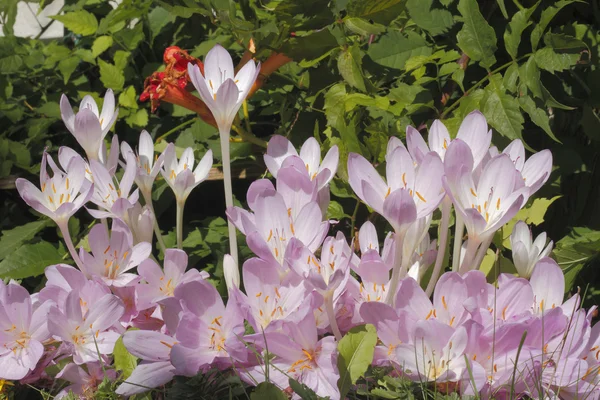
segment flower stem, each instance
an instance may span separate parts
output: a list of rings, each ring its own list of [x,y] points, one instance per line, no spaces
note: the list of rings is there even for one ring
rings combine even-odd
[[[145,203],[149,208],[154,218],[154,232],[157,239],[158,244],[164,255],[166,247],[163,239],[161,233],[158,223],[157,217],[153,207],[153,204],[151,194],[144,191],[142,191],[142,195],[144,198]]]
[[[478,270],[482,262],[493,239],[493,234],[492,237],[483,241],[478,251],[477,252],[472,265],[472,270]]]
[[[453,249],[452,256],[453,260],[452,265],[452,271],[457,273],[460,265],[460,258],[462,243],[462,238],[464,230],[464,223],[462,219],[458,213],[455,213],[455,233]]]
[[[183,223],[183,218],[184,206],[185,202],[178,199],[177,201],[176,224],[177,247],[178,249],[182,249]]]
[[[447,195],[442,202],[442,213],[437,254],[434,268],[426,290],[428,297],[432,295],[433,291],[442,268],[442,264],[446,254],[446,250],[449,233],[449,220],[451,207],[451,203]]]
[[[402,260],[404,236],[406,231],[405,229],[403,232],[395,232],[395,245],[396,247],[395,252],[394,265],[390,285],[387,296],[386,301],[387,304],[392,306],[395,301],[395,296],[400,278],[400,274],[402,267]]]
[[[468,239],[465,254],[459,270],[461,274],[473,269],[473,264],[475,257],[477,253],[477,250],[481,242],[478,238],[470,237]]]
[[[231,174],[230,154],[229,141],[230,133],[229,129],[220,129],[220,139],[222,155],[222,163],[224,178],[225,200],[227,209],[228,208],[233,206],[232,179]],[[228,218],[228,227],[230,250],[230,254],[233,258],[235,265],[239,265],[238,260],[236,229],[232,222]]]
[[[88,275],[83,263],[78,255],[72,240],[69,230],[68,224],[68,220],[57,224],[64,239],[66,245],[73,259],[77,266],[87,278]]]
[[[337,341],[341,340],[342,336],[336,321],[334,308],[333,301],[333,293],[326,295],[324,299],[326,310],[332,331]]]

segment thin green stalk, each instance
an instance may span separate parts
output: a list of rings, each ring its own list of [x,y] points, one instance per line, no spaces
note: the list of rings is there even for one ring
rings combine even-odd
[[[449,233],[449,223],[451,207],[451,202],[447,196],[442,203],[442,213],[437,254],[434,268],[426,290],[428,297],[432,295],[433,291],[442,268],[442,264],[445,257],[447,244]]]
[[[328,293],[330,294],[326,295],[324,300],[325,304],[326,310],[332,331],[337,341],[341,340],[342,336],[336,321],[334,308],[333,303],[333,293]]]
[[[237,124],[234,123],[231,128],[234,131],[240,136],[243,141],[249,142],[264,148],[267,148],[267,142],[263,140],[258,138],[252,134],[248,132],[241,127],[239,123]]]
[[[455,233],[453,249],[452,256],[453,261],[452,262],[452,272],[458,272],[459,267],[460,263],[460,258],[462,243],[462,238],[464,230],[464,223],[462,219],[458,213],[455,213]]]
[[[174,133],[183,128],[194,123],[197,119],[198,118],[191,118],[191,119],[184,122],[170,130],[156,139],[156,143],[160,142],[173,133]]]
[[[222,129],[220,133],[220,139],[222,155],[222,163],[224,178],[225,200],[227,208],[233,207],[232,178],[231,175],[231,167],[229,141],[230,133],[229,129]],[[235,265],[239,265],[238,260],[236,229],[232,222],[227,218],[230,249],[230,255],[234,258]]]
[[[183,232],[183,223],[184,201],[181,201],[177,200],[176,226],[177,246],[178,249],[182,249],[182,244],[183,238],[182,240]]]

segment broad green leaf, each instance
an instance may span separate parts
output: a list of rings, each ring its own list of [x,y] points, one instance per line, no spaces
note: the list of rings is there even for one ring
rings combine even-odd
[[[584,265],[598,255],[600,247],[600,232],[591,230],[584,227],[577,227],[572,230],[570,234],[557,242],[554,250],[554,254],[557,262],[565,274],[565,292],[570,291],[577,275]]]
[[[341,52],[338,58],[338,69],[343,78],[352,86],[362,91],[366,91],[366,89],[361,67],[362,63],[362,59],[359,48],[356,46],[353,47]]]
[[[577,63],[580,57],[580,54],[556,53],[551,47],[544,47],[544,48],[537,50],[534,54],[535,61],[539,68],[543,69],[551,73],[567,70]]]
[[[79,57],[73,56],[62,60],[58,64],[58,68],[61,73],[65,85],[68,82],[72,74],[78,67],[81,61]]]
[[[138,109],[139,107],[136,100],[136,93],[135,88],[131,85],[120,94],[119,97],[118,102],[119,100],[119,105],[129,108]]]
[[[279,388],[272,383],[268,382],[262,382],[256,386],[250,395],[250,400],[287,400],[288,398]]]
[[[410,31],[405,34],[397,31],[391,31],[386,34],[381,36],[379,40],[370,46],[367,53],[374,62],[387,67],[397,69],[403,69],[407,60],[414,56],[421,55],[428,56],[432,54],[432,49],[425,39],[414,32]]]
[[[109,88],[118,91],[122,90],[125,80],[125,78],[122,70],[111,64],[99,59],[98,63],[100,70],[100,79],[106,88]]]
[[[298,36],[286,41],[281,50],[283,53],[287,54],[296,61],[303,61],[305,62],[317,59],[322,59],[324,55],[339,47],[339,45],[336,39],[328,29],[323,29],[323,30],[304,36]]]
[[[116,341],[113,352],[114,362],[114,366],[117,371],[123,371],[121,376],[124,380],[129,377],[137,365],[138,358],[131,354],[126,348],[123,342],[123,335]]]
[[[129,59],[131,55],[131,53],[126,51],[121,50],[117,50],[113,58],[115,66],[120,69],[125,69],[129,61]]]
[[[133,127],[134,126],[143,127],[147,126],[149,117],[146,109],[139,109],[135,112],[132,112],[126,119],[126,121],[128,125]]]
[[[515,61],[506,70],[503,79],[503,84],[509,92],[514,93],[517,91],[517,84],[519,77],[519,70],[518,65]]]
[[[441,8],[433,8],[433,0],[408,0],[406,6],[410,16],[417,26],[427,31],[432,35],[439,35],[449,30],[454,24],[454,20],[452,15],[448,10]]]
[[[337,83],[328,90],[325,95],[325,101],[324,108],[326,112],[327,121],[329,125],[336,129],[344,124],[344,118],[345,114],[344,101],[347,94],[345,85],[342,83]]]
[[[338,356],[338,367],[340,375],[338,385],[341,394],[341,398],[345,398],[350,388],[350,384],[355,384],[360,377],[364,376],[373,359],[374,351],[377,340],[376,328],[372,325],[368,324],[353,328],[339,341],[338,346],[339,355]]]
[[[550,127],[548,113],[544,109],[538,108],[534,100],[529,96],[519,97],[519,103],[521,107],[529,116],[534,123],[541,128],[556,142],[561,143],[561,141],[555,136]]]
[[[338,202],[334,201],[330,201],[330,202],[327,209],[327,218],[329,219],[340,220],[346,217],[349,217],[344,211],[343,207]]]
[[[35,244],[27,244],[23,245],[13,252],[8,255],[0,264],[0,278],[22,279],[43,274],[46,267],[55,264],[63,262],[63,258],[64,252],[60,251],[48,242],[43,241]]]
[[[350,17],[359,17],[379,23],[388,23],[395,19],[401,12],[404,8],[404,0],[350,0],[348,3],[346,8],[347,12]]]
[[[319,400],[319,396],[311,389],[304,384],[301,383],[294,379],[289,378],[289,384],[294,393],[298,395],[303,400]]]
[[[0,260],[5,258],[25,242],[30,240],[39,232],[47,226],[51,222],[48,219],[32,222],[11,229],[2,231],[2,235],[0,238]]]
[[[504,136],[512,140],[521,137],[524,119],[521,113],[517,99],[506,93],[502,81],[502,76],[498,74],[490,76],[490,81],[488,85],[484,90],[484,96],[481,102],[483,115],[485,115],[489,124]]]
[[[73,32],[73,33],[85,36],[93,35],[98,30],[98,22],[95,16],[89,12],[84,10],[69,12],[63,15],[58,15],[51,17],[63,23],[65,27]]]
[[[496,0],[497,3],[505,19],[508,19],[509,17],[506,8],[505,1],[503,0]]]
[[[14,54],[1,58],[0,59],[0,74],[9,74],[14,73],[19,71],[23,63],[22,58],[18,55]]]
[[[115,34],[115,39],[129,50],[132,51],[136,49],[139,44],[145,37],[143,29],[143,25],[140,21],[131,29],[125,29],[121,30]]]
[[[561,0],[548,7],[542,11],[539,23],[535,26],[531,34],[531,45],[533,50],[537,49],[539,42],[549,23],[560,10],[566,6],[572,3],[576,3],[576,0]]]
[[[166,25],[175,21],[176,16],[168,11],[164,8],[160,7],[156,7],[148,14],[148,18],[151,35],[152,40],[159,35],[162,30]]]
[[[113,38],[110,36],[100,36],[95,39],[93,44],[92,47],[92,53],[95,58],[111,47],[113,43]]]
[[[480,62],[483,67],[489,68],[497,62],[494,54],[497,48],[496,44],[497,40],[494,30],[482,15],[476,0],[460,0],[458,7],[464,21],[463,26],[457,35],[458,42],[458,46],[472,59]]]
[[[59,102],[46,102],[36,109],[37,112],[47,117],[54,118],[61,118],[61,114],[60,107],[58,103]]]
[[[520,10],[514,14],[504,33],[504,39],[506,50],[513,59],[516,59],[518,54],[518,48],[521,42],[521,38],[524,30],[531,24],[530,18],[540,2],[538,1],[533,7]]]
[[[351,31],[360,35],[366,36],[367,35],[376,35],[381,33],[385,31],[385,26],[378,24],[373,24],[361,18],[353,17],[349,17],[344,19],[344,23],[347,28]]]

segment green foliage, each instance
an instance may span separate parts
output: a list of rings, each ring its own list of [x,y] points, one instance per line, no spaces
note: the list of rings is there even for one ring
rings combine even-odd
[[[116,342],[113,352],[114,362],[114,367],[117,371],[121,371],[121,377],[124,381],[129,377],[137,365],[138,358],[129,353],[126,348],[123,342],[123,335]]]
[[[359,378],[363,377],[372,362],[376,343],[377,343],[377,335],[375,326],[368,324],[353,328],[339,341],[338,346],[339,355],[338,356],[338,369],[340,374],[340,378],[338,384],[342,398],[344,398],[350,389],[351,384],[355,384]]]

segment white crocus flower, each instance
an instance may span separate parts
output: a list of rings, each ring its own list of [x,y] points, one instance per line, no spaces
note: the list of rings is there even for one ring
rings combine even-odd
[[[547,256],[551,253],[553,246],[552,240],[546,246],[547,236],[544,231],[534,240],[533,240],[531,231],[526,223],[522,221],[518,221],[515,225],[511,234],[510,239],[513,257],[513,261],[519,275],[525,279],[529,279],[533,272],[535,266],[539,260]]]

